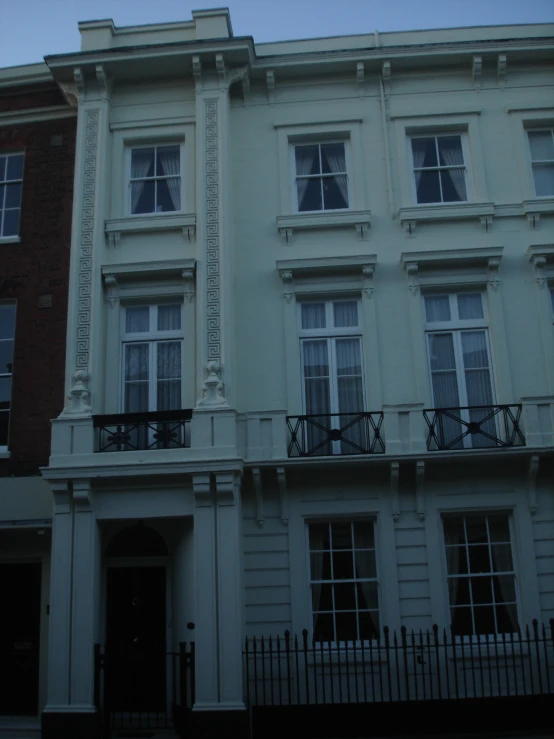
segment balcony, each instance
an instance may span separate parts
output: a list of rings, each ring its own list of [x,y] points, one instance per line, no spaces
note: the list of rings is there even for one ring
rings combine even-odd
[[[525,440],[521,426],[522,405],[495,405],[488,406],[424,409],[423,414],[428,430],[426,443],[428,451],[454,450],[461,449],[500,448],[525,446]]]
[[[324,414],[293,416],[287,416],[286,421],[290,437],[287,450],[289,457],[329,456],[385,453],[385,444],[380,432],[383,422],[383,411],[339,414]]]
[[[117,452],[189,448],[191,444],[191,429],[192,409],[183,409],[182,410],[103,415],[93,415],[93,421],[95,440],[95,452]]]

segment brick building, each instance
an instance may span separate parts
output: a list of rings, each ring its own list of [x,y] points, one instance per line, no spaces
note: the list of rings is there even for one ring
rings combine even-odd
[[[0,693],[0,737],[37,717],[45,699],[45,673],[47,652],[51,513],[51,491],[39,472],[48,461],[50,442],[50,420],[63,409],[63,387],[76,116],[44,64],[0,70],[0,578],[3,601],[11,606],[0,611],[0,678],[4,687]]]

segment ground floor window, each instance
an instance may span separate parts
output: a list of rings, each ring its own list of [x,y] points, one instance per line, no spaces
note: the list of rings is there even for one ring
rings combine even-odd
[[[480,634],[512,633],[518,630],[516,590],[516,579],[513,560],[510,527],[510,516],[506,513],[447,515],[443,520],[446,550],[446,558],[451,621],[454,631],[461,635]]]
[[[379,634],[379,603],[374,526],[372,521],[340,521],[309,523],[310,580],[314,638],[327,641],[368,640]]]

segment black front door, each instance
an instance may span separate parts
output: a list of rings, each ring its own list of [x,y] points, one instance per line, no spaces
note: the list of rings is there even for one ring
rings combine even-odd
[[[107,622],[105,671],[107,708],[111,711],[159,712],[166,711],[166,633],[165,629],[166,613],[166,568],[161,566],[145,567],[109,567],[107,579]]]
[[[0,563],[0,590],[1,594],[0,615],[0,703],[0,715],[38,715],[39,654],[40,640],[41,563]]]

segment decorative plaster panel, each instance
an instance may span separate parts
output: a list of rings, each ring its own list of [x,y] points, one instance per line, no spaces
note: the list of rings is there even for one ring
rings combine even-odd
[[[220,280],[219,257],[219,160],[218,137],[218,100],[208,99],[205,103],[206,126],[205,130],[206,154],[206,248],[207,270],[207,360],[219,360],[221,352],[220,343]]]

